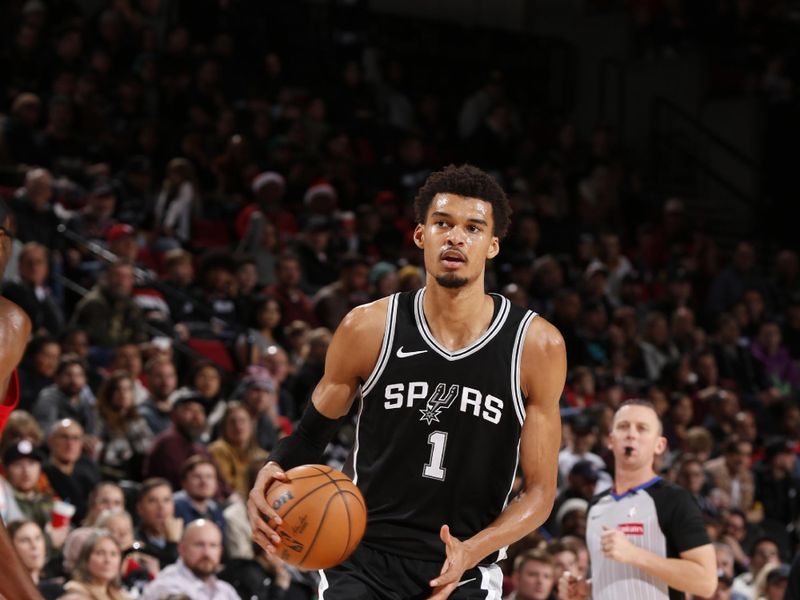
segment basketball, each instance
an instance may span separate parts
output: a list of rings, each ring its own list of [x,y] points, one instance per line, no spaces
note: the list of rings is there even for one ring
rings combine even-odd
[[[284,521],[279,527],[273,527],[281,538],[281,542],[276,548],[278,557],[288,563],[307,570],[330,568],[344,561],[357,547],[364,533],[366,524],[366,507],[361,492],[349,478],[339,471],[324,465],[304,465],[287,471],[288,482],[276,481],[267,491],[266,500]]]

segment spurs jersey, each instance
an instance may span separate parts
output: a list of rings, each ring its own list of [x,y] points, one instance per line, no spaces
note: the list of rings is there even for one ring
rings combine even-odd
[[[351,456],[354,480],[364,494],[368,511],[368,525],[363,543],[386,552],[424,560],[443,560],[446,552],[438,534],[442,525],[449,525],[451,534],[464,541],[494,521],[507,504],[518,463],[520,435],[525,416],[525,401],[520,390],[520,365],[525,334],[536,313],[513,306],[506,298],[493,294],[494,312],[486,332],[467,347],[451,352],[434,339],[423,311],[424,289],[414,292],[396,294],[390,297],[382,346],[377,364],[368,379],[362,384],[355,445]],[[486,564],[505,557],[505,549],[482,560]]]

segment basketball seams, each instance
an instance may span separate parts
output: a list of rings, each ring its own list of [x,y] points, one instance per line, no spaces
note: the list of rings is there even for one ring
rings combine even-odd
[[[367,512],[366,506],[361,497],[349,490],[345,490],[338,486],[338,482],[347,481],[352,483],[352,481],[339,471],[331,468],[327,471],[323,471],[317,465],[306,465],[317,470],[321,473],[328,476],[330,480],[336,484],[338,494],[350,494],[357,500],[366,514]],[[329,474],[333,472],[340,473],[343,478],[335,479]],[[350,517],[348,508],[348,519]]]
[[[324,509],[319,519],[318,525],[314,535],[305,553],[296,566],[301,567],[313,548],[323,527],[324,521],[330,507],[331,503],[338,494],[337,494],[328,498]],[[298,504],[298,501],[292,508]]]
[[[366,506],[358,491],[338,485],[343,483],[354,484],[350,479],[339,471],[330,467],[313,465],[305,465],[297,469],[303,469],[306,473],[294,477],[288,472],[289,480],[284,484],[288,485],[295,481],[323,478],[323,482],[310,489],[291,503],[281,517],[285,519],[301,504],[331,484],[337,489],[326,500],[324,507],[317,506],[316,510],[322,509],[321,513],[317,512],[319,516],[315,532],[297,565],[302,566],[310,557],[317,543],[321,538],[321,531],[330,512],[335,505],[335,497],[340,496],[347,519],[347,533],[346,540],[339,558],[338,563],[347,558],[355,548],[349,548],[355,539],[360,540],[360,536],[356,537],[353,530],[355,514],[351,512],[348,497],[355,498],[366,520]],[[366,526],[363,522],[362,528]]]
[[[285,518],[294,508],[309,496],[314,494],[319,490],[335,482],[330,481],[326,481],[317,487],[309,491],[305,494],[297,499],[281,517],[281,518]]]
[[[340,490],[340,493],[350,495],[359,503],[363,510],[365,515],[367,514],[366,506],[361,497],[360,494],[356,494],[350,490]]]
[[[352,523],[351,514],[349,508],[349,503],[344,498],[344,496],[350,496],[358,502],[364,512],[366,522],[366,508],[358,494],[356,494],[349,490],[342,490],[337,494],[343,497],[342,500],[347,510],[349,527],[348,528],[348,542],[346,547],[345,554],[342,558],[342,560],[346,559],[347,557],[355,548],[349,550],[350,540],[352,536]],[[364,527],[367,525],[364,522]]]
[[[350,541],[352,536],[352,520],[348,503],[343,497],[346,493],[358,499],[357,496],[350,491],[341,489],[338,482],[345,480],[350,481],[346,477],[343,479],[335,479],[329,474],[334,471],[332,469],[326,472],[314,465],[309,465],[310,467],[320,471],[320,473],[325,475],[336,485],[337,491],[336,495],[333,497],[342,497],[342,502],[345,508],[345,512],[347,516],[348,525],[347,530],[347,539],[343,553],[340,558],[340,561],[345,559],[349,552]],[[366,506],[359,500],[366,514]],[[320,520],[320,525],[323,523]]]
[[[344,496],[345,496],[344,490],[339,490],[334,497],[341,498],[347,518],[347,539],[342,554],[340,555],[339,562],[343,561],[347,557],[352,535],[352,519],[351,517],[348,503]]]

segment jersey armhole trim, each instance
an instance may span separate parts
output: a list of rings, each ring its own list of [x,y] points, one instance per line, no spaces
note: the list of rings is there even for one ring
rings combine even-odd
[[[524,342],[530,324],[538,314],[529,310],[520,323],[516,334],[512,352],[511,371],[511,380],[512,398],[515,411],[521,427],[524,422],[526,414],[523,395],[521,388],[521,362],[524,346]]]
[[[398,300],[399,294],[393,294],[389,299],[382,344],[378,359],[372,372],[365,382],[361,385],[361,393],[362,397],[369,393],[383,372],[388,362],[393,344]]]

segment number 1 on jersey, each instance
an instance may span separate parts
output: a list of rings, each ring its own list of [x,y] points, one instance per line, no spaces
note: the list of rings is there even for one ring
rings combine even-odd
[[[424,467],[423,472],[423,476],[429,478],[444,481],[447,469],[442,467],[447,440],[447,432],[435,431],[428,436],[428,443],[432,446],[430,460]]]

